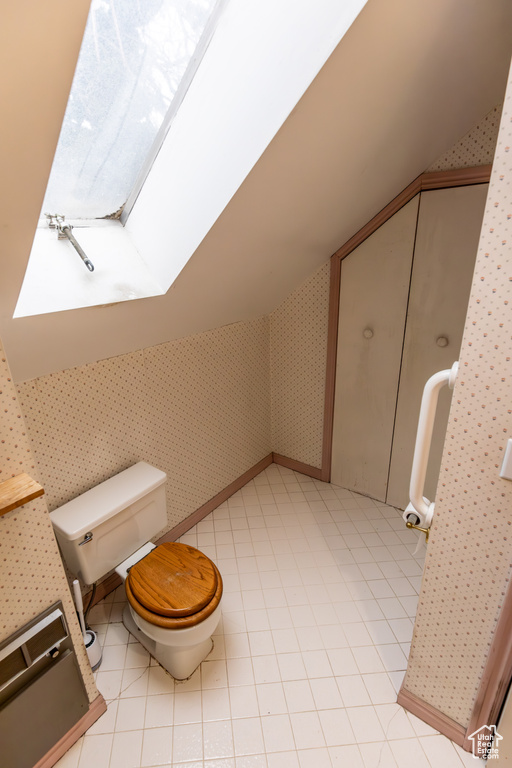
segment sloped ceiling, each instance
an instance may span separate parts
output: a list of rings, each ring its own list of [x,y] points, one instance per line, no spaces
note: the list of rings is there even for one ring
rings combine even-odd
[[[512,4],[507,0],[429,0],[370,0],[166,295],[110,306],[12,320],[56,142],[70,76],[64,77],[59,99],[35,99],[32,110],[24,105],[53,82],[43,46],[23,32],[23,41],[9,47],[2,71],[15,81],[8,84],[8,104],[22,100],[22,110],[11,109],[12,126],[0,148],[7,171],[0,194],[2,235],[2,278],[0,282],[0,330],[15,380],[22,380],[271,312],[283,299],[390,200],[483,117],[503,97],[512,48]],[[71,43],[64,59],[72,72],[75,54]],[[20,10],[12,28],[21,34],[24,21]],[[45,3],[46,25],[51,36],[53,17]],[[12,62],[29,61],[18,69]],[[15,129],[20,120],[23,136]]]

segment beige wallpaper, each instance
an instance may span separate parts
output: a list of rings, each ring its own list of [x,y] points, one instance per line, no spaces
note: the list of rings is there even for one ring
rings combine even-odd
[[[501,103],[492,110],[448,151],[427,169],[429,172],[447,170],[491,164],[493,160],[502,110]]]
[[[510,80],[506,97],[484,218],[460,359],[460,371],[454,392],[438,490],[432,537],[429,546],[405,688],[464,726],[468,725],[471,710],[510,577],[512,542],[510,535],[512,500],[512,482],[498,478],[507,439],[512,436],[512,80]]]
[[[48,514],[45,497],[41,497],[11,512],[0,518],[0,641],[6,638],[57,600],[61,600],[64,606],[67,621],[90,701],[94,700],[98,695],[81,636],[66,578]],[[34,460],[26,432],[23,418],[0,341],[0,483],[24,471],[39,480],[39,474],[34,465]]]
[[[144,460],[167,472],[168,530],[184,519],[270,452],[269,319],[262,318],[251,322],[235,324],[187,338],[39,378],[18,385],[18,393],[41,476],[47,490],[49,508],[53,509],[139,460]]]
[[[272,443],[273,451],[317,468],[321,468],[325,379],[326,369],[330,261],[326,263],[285,300],[270,316],[271,403]]]

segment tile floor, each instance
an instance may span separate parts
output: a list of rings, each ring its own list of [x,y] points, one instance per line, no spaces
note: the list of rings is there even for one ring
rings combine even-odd
[[[478,765],[476,760],[394,703],[405,670],[422,571],[422,556],[413,557],[416,535],[406,530],[396,509],[273,464],[180,539],[201,549],[217,563],[224,580],[223,614],[212,653],[188,682],[176,684],[120,623],[125,596],[122,587],[91,610],[89,621],[104,642],[102,667],[96,674],[98,688],[109,704],[107,711],[57,764],[59,768],[152,768],[163,765],[178,768],[385,768],[459,768]]]

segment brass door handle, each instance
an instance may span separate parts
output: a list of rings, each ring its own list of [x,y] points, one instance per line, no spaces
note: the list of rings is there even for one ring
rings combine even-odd
[[[420,531],[424,533],[426,537],[426,542],[430,541],[429,540],[429,534],[430,528],[423,528],[417,525],[416,525],[409,521],[406,522],[406,527],[410,529],[414,529]]]

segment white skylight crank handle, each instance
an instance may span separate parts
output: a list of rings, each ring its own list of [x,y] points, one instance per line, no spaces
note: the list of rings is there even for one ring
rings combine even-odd
[[[83,250],[78,242],[72,233],[72,229],[71,225],[65,223],[65,217],[58,214],[45,214],[50,228],[57,229],[58,239],[68,239],[90,272],[94,271],[94,266]]]

